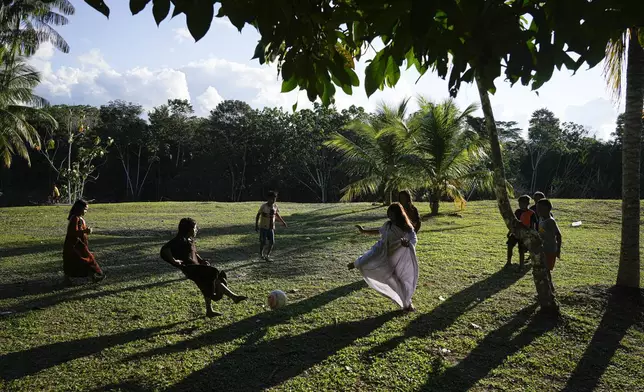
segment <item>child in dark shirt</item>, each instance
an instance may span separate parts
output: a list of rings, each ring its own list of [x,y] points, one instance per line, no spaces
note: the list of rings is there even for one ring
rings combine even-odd
[[[176,236],[161,248],[161,258],[172,265],[180,269],[188,279],[192,280],[198,287],[203,294],[206,305],[206,316],[211,317],[221,315],[221,313],[213,311],[211,301],[218,301],[225,295],[229,297],[236,303],[246,300],[247,297],[233,293],[227,286],[227,281],[225,272],[211,266],[209,262],[200,257],[196,250],[194,239],[197,233],[197,226],[195,221],[191,218],[182,218],[179,224],[178,231]]]
[[[526,195],[523,195],[518,198],[519,209],[515,211],[516,218],[525,226],[532,229],[536,229],[537,225],[537,214],[529,208],[530,201],[530,197]],[[520,261],[520,267],[523,267],[525,263],[525,254],[528,250],[518,239],[513,233],[509,232],[507,236],[508,238],[507,243],[507,261],[505,267],[509,267],[512,263],[513,251],[514,247],[518,245]]]

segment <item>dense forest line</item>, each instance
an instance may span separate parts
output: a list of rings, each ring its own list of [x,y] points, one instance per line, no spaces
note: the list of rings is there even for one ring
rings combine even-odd
[[[352,200],[387,201],[387,188],[412,188],[418,199],[470,199],[494,197],[490,189],[480,180],[489,165],[484,146],[486,136],[482,119],[472,116],[473,107],[445,114],[447,121],[455,121],[456,133],[446,136],[444,130],[432,129],[416,136],[434,144],[425,148],[427,160],[416,162],[416,166],[432,169],[417,172],[401,163],[385,170],[406,172],[421,180],[375,181],[360,189],[351,186],[375,173],[394,158],[390,148],[403,158],[408,152],[391,137],[364,133],[361,125],[385,131],[398,123],[408,130],[419,113],[435,118],[441,115],[421,109],[429,106],[440,108],[454,103],[420,102],[421,111],[407,114],[407,100],[394,107],[382,106],[373,114],[355,106],[342,111],[317,105],[311,110],[287,111],[277,108],[254,109],[241,101],[223,101],[206,118],[194,116],[191,104],[184,100],[170,100],[148,112],[136,103],[113,101],[100,107],[55,105],[43,109],[59,123],[57,128],[35,124],[42,144],[30,153],[30,167],[26,160],[15,159],[11,167],[0,169],[0,202],[3,206],[45,203],[55,183],[59,184],[65,202],[69,195],[104,202],[178,200],[244,201],[262,199],[268,190],[279,190],[281,200],[301,202],[335,202],[346,196]],[[596,140],[581,124],[562,123],[547,108],[533,112],[527,133],[514,122],[498,121],[498,125],[505,156],[507,177],[516,194],[542,190],[554,198],[619,198],[621,190],[621,133],[623,118],[618,119],[613,141]],[[436,157],[442,155],[446,162],[459,154],[461,139],[469,139],[464,149],[480,148],[480,152],[467,167],[444,168]],[[355,149],[376,149],[362,159],[342,146],[343,140]],[[436,191],[432,180],[439,180],[446,191]],[[438,178],[437,170],[444,170],[443,177]]]

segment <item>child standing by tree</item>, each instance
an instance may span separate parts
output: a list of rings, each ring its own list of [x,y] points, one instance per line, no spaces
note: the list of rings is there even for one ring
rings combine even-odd
[[[260,207],[256,217],[256,223],[255,230],[259,232],[260,236],[260,257],[267,261],[272,261],[270,255],[274,245],[275,239],[275,221],[276,219],[280,221],[284,227],[288,227],[286,223],[280,215],[278,206],[275,204],[277,197],[277,192],[270,191],[268,194],[267,202]],[[263,251],[267,247],[266,252]]]
[[[180,269],[188,279],[192,280],[198,287],[202,293],[206,304],[206,316],[211,317],[221,315],[219,312],[215,312],[212,308],[212,301],[219,301],[225,295],[232,299],[236,303],[240,302],[247,299],[247,297],[233,293],[228,287],[225,272],[211,266],[209,262],[200,257],[196,250],[194,242],[197,232],[197,223],[191,218],[183,218],[179,223],[177,235],[162,247],[160,254],[161,258],[172,265]]]
[[[550,273],[554,268],[557,257],[560,258],[562,239],[561,233],[557,224],[551,213],[552,208],[552,203],[547,199],[541,199],[537,204],[537,209],[539,216],[539,227],[538,231],[542,241],[543,250],[553,293],[555,288],[552,284],[552,278]]]
[[[518,198],[519,209],[515,211],[516,218],[525,226],[532,229],[537,229],[537,214],[529,208],[530,198],[528,195],[523,195]],[[524,247],[512,232],[509,232],[507,236],[508,238],[507,243],[507,261],[505,267],[511,267],[514,247],[518,245],[520,261],[519,267],[523,269],[525,262],[525,253],[529,250]]]
[[[532,197],[534,201],[534,205],[531,206],[530,209],[531,210],[536,214],[538,214],[537,209],[537,205],[540,200],[545,199],[545,195],[543,192],[539,191],[538,191],[534,193],[533,197]]]

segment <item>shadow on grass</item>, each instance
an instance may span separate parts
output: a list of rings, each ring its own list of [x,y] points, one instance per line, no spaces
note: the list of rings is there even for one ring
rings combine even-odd
[[[531,305],[518,312],[512,320],[490,333],[461,361],[456,365],[439,374],[430,376],[427,382],[420,390],[425,391],[466,391],[473,387],[477,382],[485,377],[491,371],[502,364],[506,358],[528,346],[536,339],[556,326],[558,321],[538,314],[526,325],[538,306]]]
[[[168,391],[207,391],[215,389],[226,391],[257,391],[272,387],[297,376],[354,343],[358,339],[365,337],[396,316],[400,312],[390,312],[373,318],[324,326],[295,336],[285,336],[277,339],[242,345],[232,352],[224,356],[205,368],[195,372],[168,389]]]
[[[629,328],[641,320],[644,307],[641,303],[642,293],[637,297],[611,290],[605,312],[600,323],[582,357],[563,390],[569,392],[594,390],[598,385],[600,380],[610,363],[622,340]]]
[[[269,327],[287,322],[292,318],[308,313],[329,303],[336,299],[346,296],[365,287],[366,283],[362,280],[326,291],[311,297],[289,305],[276,311],[264,312],[217,329],[191,339],[182,341],[175,344],[155,349],[144,353],[137,354],[127,359],[129,361],[186,351],[228,342],[245,337],[246,344],[251,344],[256,342],[264,336]]]
[[[32,310],[39,310],[50,307],[62,302],[79,301],[98,298],[131,291],[146,290],[151,288],[163,286],[185,280],[182,276],[181,278],[165,280],[146,284],[130,286],[116,289],[104,289],[100,286],[90,284],[71,288],[67,290],[51,294],[44,297],[38,298],[20,303],[9,309],[14,312],[19,313],[26,312]]]
[[[170,329],[181,323],[172,324],[144,329],[137,329],[122,333],[104,336],[100,336],[50,344],[18,352],[9,353],[0,357],[0,378],[7,380],[18,379],[79,358],[97,354],[108,348],[129,343],[138,340],[150,337],[164,330]]]
[[[508,288],[524,276],[529,270],[525,269],[519,272],[506,270],[500,270],[484,279],[473,284],[450,297],[428,313],[421,315],[410,322],[403,336],[395,337],[369,350],[365,355],[369,357],[376,356],[393,350],[405,340],[414,337],[425,337],[437,332],[445,330],[455,322],[460,316],[488,298]]]

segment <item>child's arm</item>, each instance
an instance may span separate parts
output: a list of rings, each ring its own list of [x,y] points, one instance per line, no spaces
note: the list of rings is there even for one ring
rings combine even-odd
[[[277,220],[279,220],[285,228],[286,226],[287,228],[287,225],[285,221],[283,219],[279,213],[280,212],[276,212],[276,216]]]
[[[209,262],[201,257],[199,254],[196,254],[197,261],[202,265],[210,266],[210,262]]]
[[[183,262],[174,258],[170,249],[169,244],[170,243],[167,243],[161,248],[160,257],[165,261],[171,264],[176,267],[181,267],[183,266]]]
[[[380,235],[380,233],[379,229],[364,229],[363,226],[359,225],[356,225],[356,226],[360,232],[360,233],[364,234],[373,235]]]
[[[562,236],[559,228],[556,222],[556,221],[553,220],[554,224],[555,234],[555,238],[558,245],[557,258],[560,258],[561,249],[562,245]]]
[[[256,216],[255,227],[255,231],[258,231],[259,229],[259,219],[261,214],[261,210],[260,212],[259,210]]]

